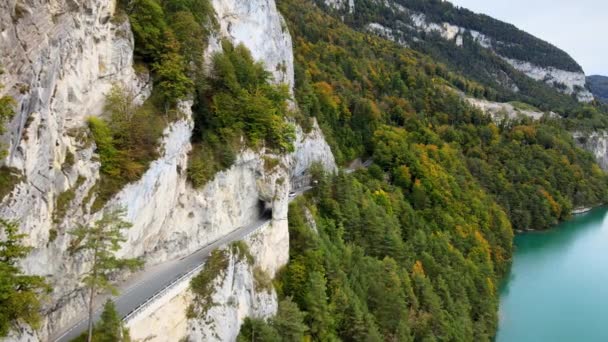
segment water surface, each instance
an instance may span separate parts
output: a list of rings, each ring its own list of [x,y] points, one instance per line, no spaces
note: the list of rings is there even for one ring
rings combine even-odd
[[[608,341],[608,208],[598,208],[588,213],[579,215],[549,231],[545,232],[518,234],[515,238],[514,244],[515,248],[512,269],[501,289],[499,314],[500,320],[496,342],[579,342]]]

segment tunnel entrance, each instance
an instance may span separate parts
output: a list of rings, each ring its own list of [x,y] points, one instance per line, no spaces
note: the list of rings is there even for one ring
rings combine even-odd
[[[260,218],[265,219],[272,219],[272,204],[271,202],[267,202],[263,200],[259,199],[258,202],[258,207]]]

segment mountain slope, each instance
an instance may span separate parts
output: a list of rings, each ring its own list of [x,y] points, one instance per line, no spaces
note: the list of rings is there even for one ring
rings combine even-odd
[[[588,102],[594,98],[585,88],[585,76],[580,66],[565,52],[546,42],[518,29],[514,26],[481,14],[477,14],[463,8],[459,8],[446,1],[430,0],[393,0],[387,1],[365,0],[355,0],[351,5],[343,2],[316,0],[317,4],[341,16],[345,22],[361,30],[381,35],[428,54],[437,60],[449,65],[481,83],[494,89],[499,100],[511,100],[516,99],[540,105],[544,102],[561,102],[562,106],[573,106],[568,99],[561,99],[540,84],[544,83],[567,95],[574,95],[579,101]]]
[[[593,94],[603,102],[608,104],[608,77],[599,75],[593,75],[587,77],[587,82],[590,89]]]
[[[496,331],[498,303],[496,289],[510,261],[512,229],[547,228],[587,201],[606,201],[607,177],[594,162],[591,155],[578,149],[560,121],[546,123],[524,118],[494,122],[492,118],[467,104],[456,89],[464,83],[476,88],[475,83],[451,72],[427,56],[390,41],[353,29],[337,18],[329,16],[308,0],[281,0],[279,4],[294,38],[296,82],[296,99],[305,115],[317,118],[338,161],[344,164],[357,157],[370,158],[374,161],[370,167],[351,174],[329,175],[314,173],[319,185],[312,193],[290,206],[290,262],[277,279],[278,294],[309,314],[303,319],[312,340],[416,341],[433,340],[470,341],[491,341]],[[249,340],[257,330],[280,335],[286,333],[278,323],[286,318],[280,315],[270,320],[250,320],[241,331],[241,338]]]

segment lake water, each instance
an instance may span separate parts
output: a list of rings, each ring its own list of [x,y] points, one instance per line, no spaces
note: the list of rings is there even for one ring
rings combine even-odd
[[[499,315],[500,319],[496,342],[583,342],[608,341],[608,208],[598,208],[588,213],[579,215],[547,232],[529,233],[517,235],[514,242],[515,248],[512,269],[501,289]]]

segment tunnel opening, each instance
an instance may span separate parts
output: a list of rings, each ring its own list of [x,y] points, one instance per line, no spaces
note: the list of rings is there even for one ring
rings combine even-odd
[[[267,202],[263,200],[259,199],[258,202],[258,207],[260,218],[265,219],[272,219],[272,204],[271,202]]]

